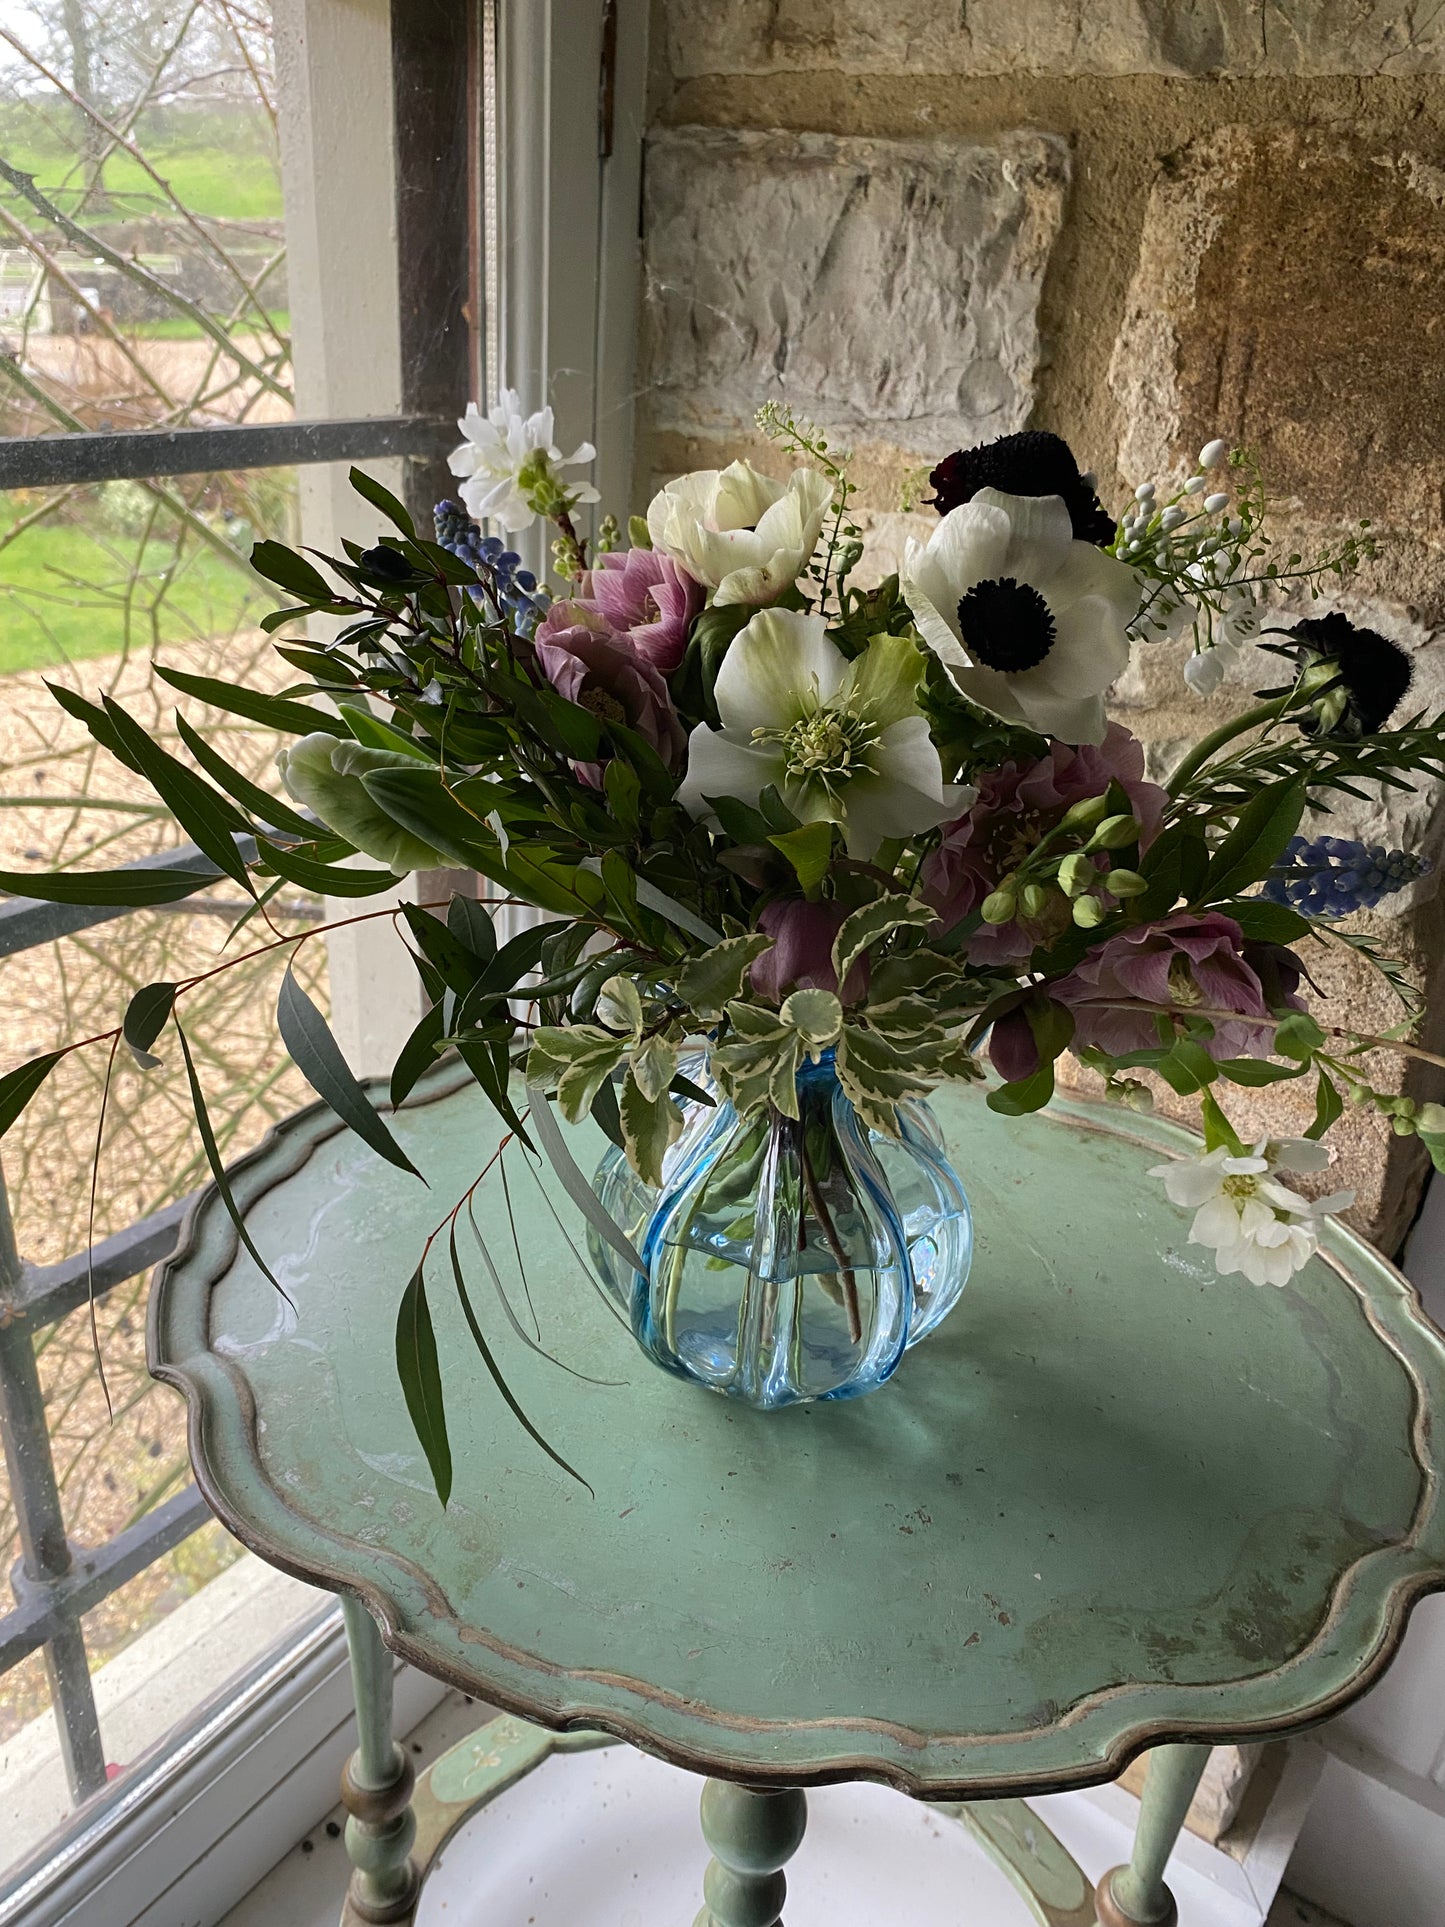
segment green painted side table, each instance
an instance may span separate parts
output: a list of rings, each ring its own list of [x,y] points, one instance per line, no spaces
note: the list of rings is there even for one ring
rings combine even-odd
[[[781,1915],[784,1864],[802,1836],[807,1785],[864,1776],[961,1809],[961,1816],[1006,1861],[1045,1927],[1159,1927],[1176,1916],[1162,1873],[1211,1744],[1292,1733],[1340,1709],[1388,1664],[1414,1598],[1445,1583],[1435,1419],[1445,1391],[1445,1345],[1398,1274],[1345,1232],[1284,1291],[1216,1278],[1146,1167],[1195,1141],[1171,1127],[1065,1102],[1026,1120],[999,1119],[972,1092],[946,1092],[936,1106],[977,1213],[975,1272],[953,1317],[874,1397],[759,1415],[671,1378],[648,1363],[589,1288],[576,1253],[519,1157],[510,1179],[536,1311],[550,1348],[606,1385],[570,1376],[502,1332],[497,1343],[521,1402],[596,1491],[593,1498],[534,1449],[493,1390],[470,1343],[440,1249],[431,1293],[457,1476],[443,1512],[410,1427],[392,1363],[394,1312],[425,1235],[473,1180],[498,1134],[479,1094],[444,1066],[394,1123],[430,1190],[381,1163],[319,1106],[290,1119],[235,1168],[235,1193],[294,1310],[243,1253],[217,1196],[204,1194],[151,1299],[151,1369],[186,1393],[196,1478],[230,1529],[268,1561],[344,1596],[358,1693],[359,1747],[346,1773],[354,1921],[410,1919],[420,1867],[463,1813],[556,1747],[621,1738],[704,1776],[705,1927],[768,1927]],[[1092,1893],[1015,1804],[1023,1795],[1097,1783],[1156,1748],[1132,1860]],[[384,1643],[410,1661],[513,1715],[432,1781],[416,1814],[405,1755],[393,1744]],[[497,1251],[511,1251],[500,1192],[489,1178],[476,1203]],[[473,1253],[474,1301],[489,1290]]]

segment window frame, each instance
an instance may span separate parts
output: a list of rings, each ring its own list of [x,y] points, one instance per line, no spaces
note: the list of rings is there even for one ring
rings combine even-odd
[[[227,469],[298,466],[305,540],[320,548],[372,530],[332,464],[368,461],[422,519],[451,485],[446,463],[461,405],[515,386],[529,408],[553,401],[560,439],[596,441],[604,497],[623,506],[630,496],[647,11],[645,0],[276,0],[276,30],[299,420],[211,429],[0,439],[0,489]],[[0,1187],[0,1315],[0,1410],[14,1489],[35,1497],[16,1580],[17,1610],[0,1616],[0,1647],[46,1623],[48,1653],[68,1652],[54,1701],[77,1806],[71,1821],[20,1867],[0,1870],[0,1925],[118,1927],[185,1917],[217,1918],[334,1803],[337,1774],[354,1740],[339,1612],[331,1607],[182,1722],[153,1753],[108,1787],[80,1631],[80,1614],[210,1518],[192,1486],[108,1546],[84,1551],[67,1543],[50,1465],[32,1338],[85,1290],[86,1254],[43,1269],[19,1261]],[[96,1248],[97,1289],[137,1276],[169,1251],[185,1206],[176,1205]],[[16,899],[0,906],[0,956],[122,914]],[[342,1035],[396,1020],[395,995],[363,951],[341,961],[359,1007],[375,983],[379,1010],[346,1012]],[[412,1724],[443,1696],[442,1686],[402,1668],[398,1720]],[[213,867],[194,850],[144,860]],[[374,140],[379,114],[390,117],[391,142]]]

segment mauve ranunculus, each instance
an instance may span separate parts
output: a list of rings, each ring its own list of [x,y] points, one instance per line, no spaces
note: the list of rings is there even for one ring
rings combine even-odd
[[[1056,741],[1045,756],[1027,767],[1010,762],[980,779],[978,799],[967,814],[945,828],[941,846],[927,857],[920,873],[920,893],[949,928],[978,908],[1003,877],[1011,873],[1074,803],[1105,793],[1112,781],[1120,785],[1141,828],[1140,846],[1145,849],[1160,830],[1168,793],[1145,778],[1143,746],[1122,725],[1110,721],[1102,745],[1074,747]],[[1022,919],[980,928],[967,940],[969,961],[984,964],[1013,962],[1028,956],[1037,943],[1058,934],[1068,919],[1060,904],[1058,929]]]
[[[671,767],[677,765],[687,741],[661,673],[635,650],[627,636],[618,634],[599,612],[576,600],[555,601],[534,637],[535,653],[550,683],[559,693],[607,721],[621,723],[637,731]],[[577,775],[595,787],[601,784],[601,769],[599,764],[577,764]]]
[[[1193,1008],[1237,1012],[1241,1020],[1271,1014],[1260,976],[1244,956],[1242,931],[1237,921],[1212,910],[1201,915],[1180,913],[1115,936],[1064,978],[1049,986],[1050,996],[1075,1014],[1075,1048],[1092,1045],[1116,1055],[1157,1046],[1159,1040],[1153,1011],[1108,1008],[1121,1000],[1140,1000],[1160,1011],[1187,1013]],[[1205,1047],[1214,1058],[1267,1054],[1273,1026],[1217,1020]],[[1285,1000],[1290,1008],[1304,1008],[1300,999],[1282,982]]]
[[[774,938],[774,946],[750,966],[750,982],[755,993],[779,1004],[795,988],[818,988],[837,993],[838,985],[831,957],[834,938],[849,912],[837,902],[788,899],[769,904],[760,915],[757,928]],[[850,969],[843,1000],[849,1004],[866,995],[870,971],[866,955]]]
[[[649,549],[634,548],[602,555],[583,581],[581,602],[594,604],[615,631],[628,634],[638,653],[666,676],[678,667],[685,651],[690,625],[703,606],[705,589],[670,557]]]

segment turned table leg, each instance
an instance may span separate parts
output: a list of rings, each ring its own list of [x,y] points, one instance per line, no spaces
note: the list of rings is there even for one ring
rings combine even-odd
[[[1097,1887],[1096,1904],[1099,1927],[1177,1927],[1178,1908],[1164,1880],[1165,1870],[1211,1750],[1209,1746],[1177,1744],[1152,1749],[1130,1863],[1105,1874]]]
[[[779,1927],[787,1885],[781,1870],[800,1844],[806,1827],[806,1799],[802,1791],[755,1789],[709,1778],[701,1796],[702,1831],[714,1855],[703,1878],[705,1903],[693,1927]]]
[[[393,1666],[369,1611],[357,1600],[343,1594],[342,1605],[348,1639],[358,1730],[358,1746],[342,1772],[341,1793],[349,1815],[344,1838],[353,1867],[344,1921],[386,1923],[410,1920],[417,1896],[420,1878],[410,1856],[416,1830],[411,1804],[414,1772],[409,1755],[395,1741],[392,1734]]]

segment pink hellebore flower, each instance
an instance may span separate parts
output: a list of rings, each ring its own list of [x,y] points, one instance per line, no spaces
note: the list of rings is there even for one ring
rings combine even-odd
[[[669,766],[677,765],[687,741],[661,673],[635,649],[627,634],[618,634],[600,613],[580,600],[560,600],[552,604],[534,639],[535,653],[550,683],[563,696],[607,721],[626,725],[642,736]],[[578,777],[594,787],[601,787],[600,764],[576,764]]]
[[[1147,848],[1161,828],[1168,793],[1144,777],[1144,749],[1124,726],[1110,721],[1102,745],[1074,747],[1055,741],[1047,754],[1029,767],[1008,763],[980,779],[978,799],[968,813],[945,828],[941,845],[925,860],[920,877],[920,893],[937,911],[948,928],[977,909],[1003,878],[1016,868],[1073,804],[1105,793],[1112,781],[1120,786],[1141,829],[1140,848]],[[967,955],[973,963],[1006,963],[1027,957],[1038,942],[1058,933],[1027,920],[1014,920],[1000,926],[981,926],[968,940]]]
[[[1214,1035],[1204,1045],[1214,1059],[1267,1054],[1274,1027],[1242,1020],[1271,1014],[1260,976],[1243,954],[1244,935],[1238,923],[1217,911],[1200,914],[1181,913],[1116,935],[1050,989],[1050,995],[1075,1013],[1075,1047],[1093,1045],[1115,1056],[1156,1046],[1159,1041],[1153,1011],[1107,1008],[1121,1000],[1140,1000],[1164,1012],[1204,1009],[1237,1013],[1242,1022],[1214,1019]],[[1305,1007],[1291,986],[1284,986],[1286,1004],[1298,1010]]]
[[[649,549],[634,548],[602,555],[584,579],[581,604],[595,607],[615,631],[628,634],[637,653],[664,675],[670,675],[681,663],[692,621],[703,607],[705,589],[670,557]]]
[[[749,982],[756,993],[779,1004],[794,988],[817,988],[837,993],[837,980],[831,958],[832,944],[849,911],[836,902],[794,899],[771,902],[761,913],[757,928],[774,938],[774,946],[751,965]],[[867,993],[870,963],[865,955],[849,972],[843,1002],[854,1003]]]

